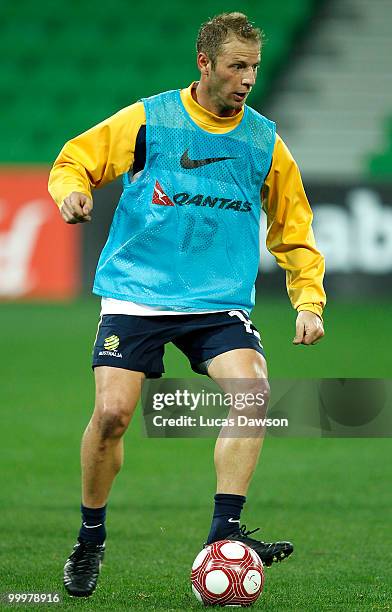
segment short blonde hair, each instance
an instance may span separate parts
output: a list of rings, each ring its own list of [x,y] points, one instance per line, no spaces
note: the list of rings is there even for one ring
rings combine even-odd
[[[202,52],[206,54],[214,67],[222,45],[231,34],[235,35],[237,38],[258,43],[262,48],[263,36],[263,32],[249,21],[245,14],[238,12],[232,12],[230,13],[223,13],[216,16],[201,25],[197,38],[196,47],[197,53]]]

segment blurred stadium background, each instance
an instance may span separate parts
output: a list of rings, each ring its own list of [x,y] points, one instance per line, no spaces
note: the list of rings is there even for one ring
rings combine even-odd
[[[170,0],[158,6],[121,0],[101,4],[87,0],[0,1],[0,310],[3,322],[0,379],[3,442],[0,451],[4,485],[0,493],[5,529],[2,537],[1,590],[58,591],[61,567],[78,523],[79,484],[78,451],[81,432],[88,419],[93,400],[93,385],[89,362],[99,311],[99,299],[89,298],[94,270],[121,188],[116,183],[95,192],[94,220],[86,227],[64,225],[46,190],[49,169],[65,141],[140,98],[168,89],[184,87],[198,78],[193,47],[199,24],[221,11],[241,10],[266,32],[261,73],[248,103],[277,122],[277,129],[297,159],[314,213],[314,228],[318,245],[326,256],[328,305],[325,315],[327,336],[319,346],[308,349],[291,346],[295,317],[285,294],[284,276],[262,245],[258,298],[253,318],[262,333],[272,375],[283,377],[390,377],[392,330],[392,74],[390,69],[392,8],[390,0],[247,0],[200,0],[196,3]],[[251,491],[248,520],[262,522],[266,537],[292,537],[300,546],[296,561],[269,572],[261,607],[273,610],[294,609],[391,610],[392,593],[387,576],[392,561],[384,521],[392,500],[385,482],[391,477],[388,440],[269,440]],[[113,493],[111,535],[120,553],[111,552],[104,586],[92,604],[103,609],[187,609],[195,606],[188,593],[186,572],[206,533],[213,490],[212,441],[144,440],[136,423],[127,437],[128,462]],[[166,358],[167,374],[174,377],[191,375],[185,359],[170,346]],[[156,559],[157,543],[144,540],[153,525],[162,554]],[[305,552],[309,544],[318,553],[310,561]],[[363,556],[357,541],[363,543],[367,553]],[[162,561],[166,550],[172,564]],[[140,559],[142,549],[149,559]]]

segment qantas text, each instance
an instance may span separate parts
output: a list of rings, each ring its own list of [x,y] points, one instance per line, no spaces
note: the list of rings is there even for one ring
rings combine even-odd
[[[206,206],[213,208],[228,210],[232,210],[240,212],[247,212],[251,211],[252,205],[249,201],[233,200],[229,198],[215,197],[208,195],[200,194],[194,195],[184,192],[173,195],[173,202],[177,205],[183,206],[184,205]]]

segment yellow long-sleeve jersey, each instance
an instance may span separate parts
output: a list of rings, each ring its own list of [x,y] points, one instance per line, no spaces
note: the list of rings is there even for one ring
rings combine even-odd
[[[312,212],[304,190],[298,166],[281,138],[276,135],[271,167],[261,193],[263,207],[267,215],[267,247],[282,268],[286,270],[287,289],[293,307],[299,310],[309,310],[321,316],[326,299],[323,287],[324,259],[316,247],[311,225]],[[141,126],[146,124],[143,102],[136,102],[66,143],[55,162],[49,177],[49,191],[58,206],[73,190],[91,196],[91,188],[101,187],[132,169],[134,163],[136,140]],[[199,105],[191,94],[196,84],[192,83],[187,89],[181,90],[181,99],[187,111],[196,124],[208,132],[222,134],[233,130],[243,118],[243,110],[232,117],[221,117],[213,114]]]

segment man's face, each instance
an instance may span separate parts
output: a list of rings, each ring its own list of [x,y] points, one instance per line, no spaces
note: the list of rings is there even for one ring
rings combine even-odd
[[[214,67],[209,61],[208,68],[208,73],[205,77],[205,82],[210,100],[219,115],[229,116],[234,114],[242,108],[256,80],[257,71],[260,61],[260,46],[257,42],[241,40],[234,36],[230,36],[222,45]]]

